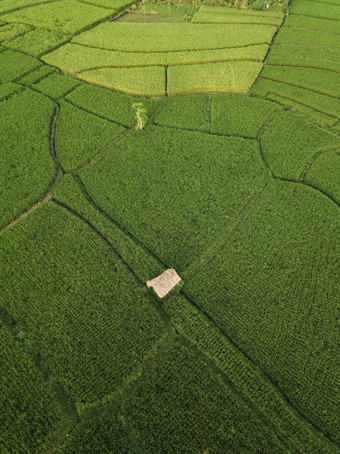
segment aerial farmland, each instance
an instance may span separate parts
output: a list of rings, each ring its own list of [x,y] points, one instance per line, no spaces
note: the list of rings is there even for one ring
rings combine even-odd
[[[139,4],[129,0],[0,0],[0,454],[337,454],[340,447],[340,0],[144,0]]]

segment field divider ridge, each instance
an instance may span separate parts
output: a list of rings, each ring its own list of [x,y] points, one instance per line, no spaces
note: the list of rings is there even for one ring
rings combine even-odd
[[[74,175],[75,180],[79,186],[82,192],[89,203],[103,216],[123,233],[127,236],[136,244],[140,247],[149,255],[155,259],[160,265],[166,269],[168,268],[168,265],[165,263],[157,256],[146,246],[136,237],[128,230],[115,220],[100,207],[97,205],[87,190],[79,175]]]
[[[287,433],[291,432],[294,446],[288,446],[296,449],[292,452],[305,452],[307,442],[310,452],[321,452],[326,443],[329,453],[338,453],[337,448],[334,443],[299,412],[279,388],[275,384],[262,368],[255,363],[216,323],[213,319],[188,296],[184,288],[179,291],[184,300],[178,302],[184,309],[184,316],[180,314],[176,324],[177,309],[172,309],[171,305],[174,304],[174,298],[170,299],[166,305],[166,311],[170,313],[169,318],[176,327],[179,333],[191,343],[212,362],[235,387],[242,396],[251,403],[251,408],[256,408],[264,420],[268,420],[281,440],[286,443]],[[185,307],[185,301],[188,303]]]

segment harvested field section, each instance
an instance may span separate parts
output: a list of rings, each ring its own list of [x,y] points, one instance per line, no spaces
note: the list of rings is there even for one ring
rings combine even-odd
[[[75,37],[72,42],[46,55],[44,61],[59,68],[68,73],[93,84],[138,96],[167,96],[204,91],[228,91],[247,92],[258,75],[269,46],[277,26],[256,24],[225,24],[149,23],[106,22]],[[232,78],[228,74],[231,70]]]
[[[339,442],[338,398],[339,386],[339,358],[337,354],[337,325],[339,282],[336,265],[339,255],[339,242],[333,243],[340,226],[338,206],[313,189],[292,183],[277,181],[271,183],[249,210],[244,221],[215,257],[201,266],[200,270],[186,285],[184,291],[246,355],[260,367],[305,419],[334,442]]]
[[[179,274],[193,261],[201,256],[207,247],[227,230],[232,219],[267,177],[267,172],[261,160],[255,141],[238,138],[214,137],[200,133],[150,126],[144,131],[136,131],[103,156],[101,160],[86,168],[80,173],[80,177],[92,198],[101,208],[136,237],[167,265],[167,268],[175,268]]]
[[[4,307],[28,336],[31,342],[46,360],[55,377],[69,395],[75,400],[79,411],[87,405],[118,391],[128,377],[135,373],[145,358],[166,333],[166,326],[154,305],[144,296],[131,277],[99,237],[84,223],[64,209],[47,202],[20,223],[2,234],[1,253],[0,291]],[[28,259],[30,264],[29,270],[24,264]]]
[[[1,205],[0,226],[5,225],[31,206],[45,195],[56,174],[56,168],[50,154],[50,132],[51,124],[54,113],[54,103],[47,98],[31,91],[27,90],[0,104],[0,121],[2,132],[1,140],[3,144],[0,156],[0,193]]]

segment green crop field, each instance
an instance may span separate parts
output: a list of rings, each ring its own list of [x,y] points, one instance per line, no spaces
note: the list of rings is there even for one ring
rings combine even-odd
[[[248,0],[179,0],[133,4],[132,0],[0,0],[0,403],[0,454],[59,454],[340,454],[340,344],[339,339],[340,245],[340,0]],[[146,283],[169,269],[175,269],[182,281],[162,299]]]

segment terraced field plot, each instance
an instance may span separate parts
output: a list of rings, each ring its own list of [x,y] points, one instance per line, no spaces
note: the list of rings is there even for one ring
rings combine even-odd
[[[339,309],[340,147],[336,53],[338,0],[311,2],[293,0],[285,22],[278,6],[260,10],[202,6],[189,15],[193,22],[151,23],[107,22],[130,3],[111,0],[67,1],[1,0],[0,5],[0,277],[1,409],[0,452],[115,453],[339,453]],[[161,301],[145,282],[174,267],[183,282]],[[137,130],[134,103],[142,103],[149,118],[143,130]],[[319,33],[324,58],[309,44],[312,34]],[[94,85],[112,86],[120,92]]]
[[[211,25],[207,24],[118,23],[112,22],[101,24],[91,30],[79,35],[68,44],[45,56],[44,61],[80,78],[91,83],[136,95],[149,96],[170,96],[194,92],[213,91],[247,92],[262,68],[262,63],[280,19],[276,17],[272,25],[265,24],[237,23]]]

